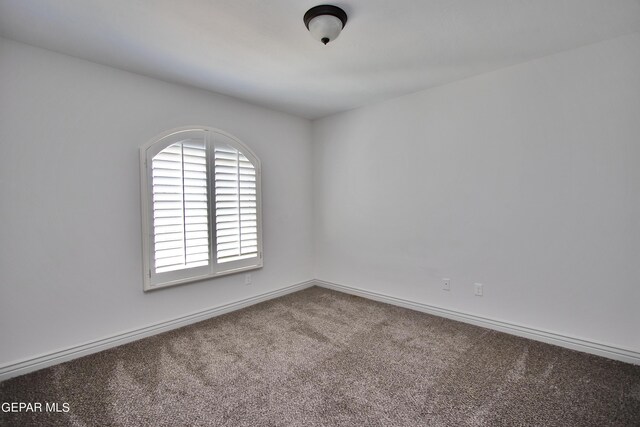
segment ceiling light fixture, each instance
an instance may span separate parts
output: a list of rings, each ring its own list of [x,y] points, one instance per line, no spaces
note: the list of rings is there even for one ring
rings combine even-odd
[[[305,14],[303,19],[306,26],[314,38],[325,44],[336,39],[346,24],[347,20],[347,14],[339,7],[331,5],[319,5],[308,10]]]

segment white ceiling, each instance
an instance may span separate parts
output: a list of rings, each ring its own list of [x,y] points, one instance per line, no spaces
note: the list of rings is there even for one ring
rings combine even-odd
[[[325,46],[311,38],[301,20],[305,11],[324,0],[0,0],[0,35],[12,39],[130,71],[238,97],[262,105],[312,119],[366,104],[446,83],[565,50],[634,32],[640,31],[640,0],[337,0],[329,3],[342,7],[350,18],[338,40]]]

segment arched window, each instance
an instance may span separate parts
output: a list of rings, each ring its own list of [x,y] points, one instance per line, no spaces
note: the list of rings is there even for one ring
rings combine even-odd
[[[262,267],[262,247],[260,162],[250,149],[236,138],[222,131],[205,127],[190,127],[170,131],[156,137],[140,149],[143,228],[144,290],[149,290]]]

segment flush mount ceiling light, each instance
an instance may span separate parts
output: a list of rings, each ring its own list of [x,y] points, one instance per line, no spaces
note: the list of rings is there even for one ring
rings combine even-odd
[[[341,8],[331,5],[319,5],[308,10],[305,14],[303,19],[306,26],[312,36],[326,45],[337,38],[347,22],[347,15]]]

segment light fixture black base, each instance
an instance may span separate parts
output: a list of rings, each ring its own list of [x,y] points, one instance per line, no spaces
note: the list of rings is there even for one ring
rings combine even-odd
[[[308,10],[305,14],[303,18],[306,28],[309,29],[309,22],[314,18],[318,16],[325,15],[331,15],[337,17],[342,23],[343,29],[346,24],[347,20],[347,16],[346,12],[342,9],[336,6],[330,5],[319,5]],[[328,41],[328,39],[326,43],[322,40],[325,45]]]

